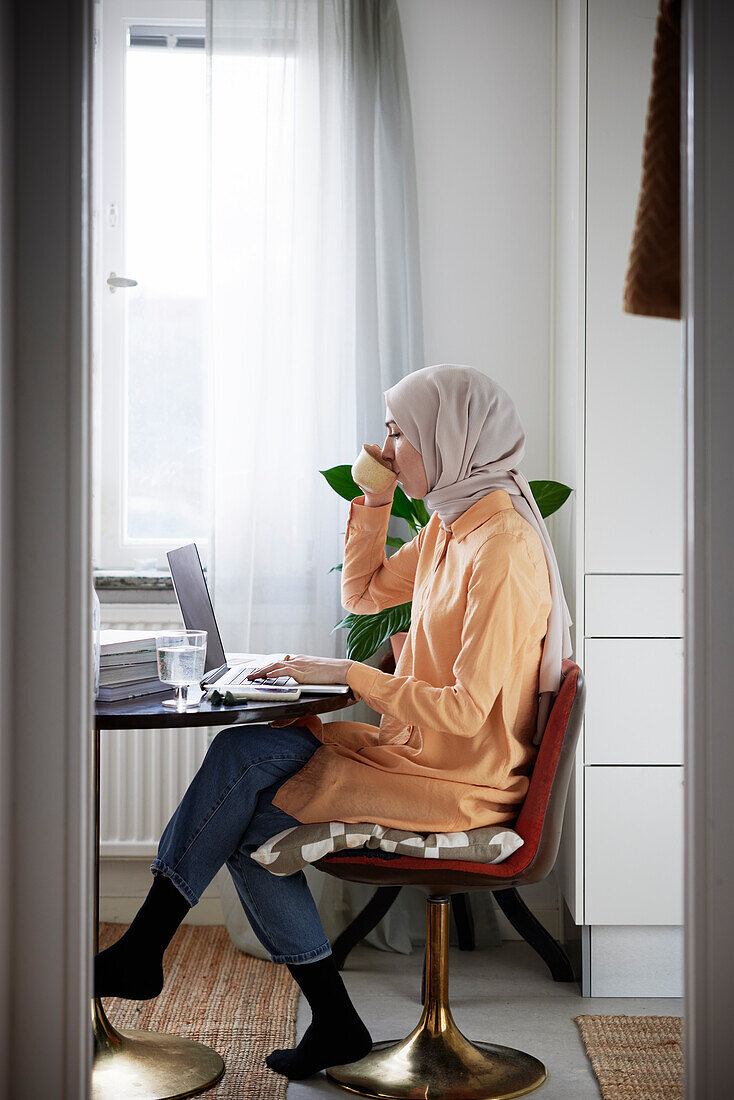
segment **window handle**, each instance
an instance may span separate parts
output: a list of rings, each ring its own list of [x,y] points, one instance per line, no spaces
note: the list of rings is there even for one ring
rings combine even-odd
[[[121,288],[130,288],[138,285],[137,280],[118,275],[112,271],[106,281],[106,283],[111,293],[115,293],[116,289]]]

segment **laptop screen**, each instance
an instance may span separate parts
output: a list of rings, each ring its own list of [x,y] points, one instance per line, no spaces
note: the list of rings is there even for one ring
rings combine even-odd
[[[174,589],[186,629],[207,631],[207,645],[205,671],[209,672],[220,667],[226,663],[225,654],[196,544],[192,543],[167,553]]]

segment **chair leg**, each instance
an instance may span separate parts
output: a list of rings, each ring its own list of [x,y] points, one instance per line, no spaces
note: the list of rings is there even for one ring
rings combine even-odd
[[[469,893],[461,894],[454,894],[450,896],[451,907],[457,930],[459,949],[464,951],[475,950],[475,933]]]
[[[346,1090],[370,1096],[403,1100],[419,1097],[429,1097],[434,1100],[509,1100],[539,1087],[547,1077],[545,1068],[539,1060],[519,1050],[482,1042],[474,1044],[460,1032],[452,1018],[448,994],[448,945],[449,903],[446,897],[429,897],[427,904],[426,962],[426,991],[421,1019],[411,1033],[401,1041],[377,1042],[368,1055],[354,1063],[326,1068],[327,1076]]]
[[[388,911],[397,897],[402,887],[398,886],[383,886],[376,889],[374,894],[364,908],[340,934],[332,945],[332,952],[339,970],[343,968],[347,957],[351,951],[377,924]]]
[[[515,929],[545,962],[549,969],[554,981],[565,982],[576,981],[569,958],[565,952],[528,908],[515,888],[507,889],[493,891],[494,897],[504,914]]]

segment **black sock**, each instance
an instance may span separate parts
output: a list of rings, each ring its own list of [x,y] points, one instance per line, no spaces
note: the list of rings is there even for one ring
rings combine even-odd
[[[372,1040],[350,999],[332,954],[315,962],[288,966],[289,970],[299,985],[312,1010],[312,1021],[300,1042],[295,1048],[276,1050],[266,1057],[266,1063],[271,1069],[292,1079],[304,1078],[331,1066],[351,1063],[364,1057],[372,1049]]]
[[[175,932],[191,906],[167,876],[157,873],[148,894],[129,928],[117,942],[94,957],[94,997],[116,996],[130,999],[149,999],[158,995],[163,987],[163,955]]]

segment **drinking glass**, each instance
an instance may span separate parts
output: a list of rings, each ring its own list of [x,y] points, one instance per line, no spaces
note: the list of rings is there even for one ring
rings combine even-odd
[[[189,689],[199,686],[204,675],[207,638],[207,631],[176,630],[156,634],[156,647],[159,679],[164,683],[172,685],[175,691],[174,699],[162,701],[162,705],[181,712],[198,707],[200,694],[195,701],[188,701]]]

